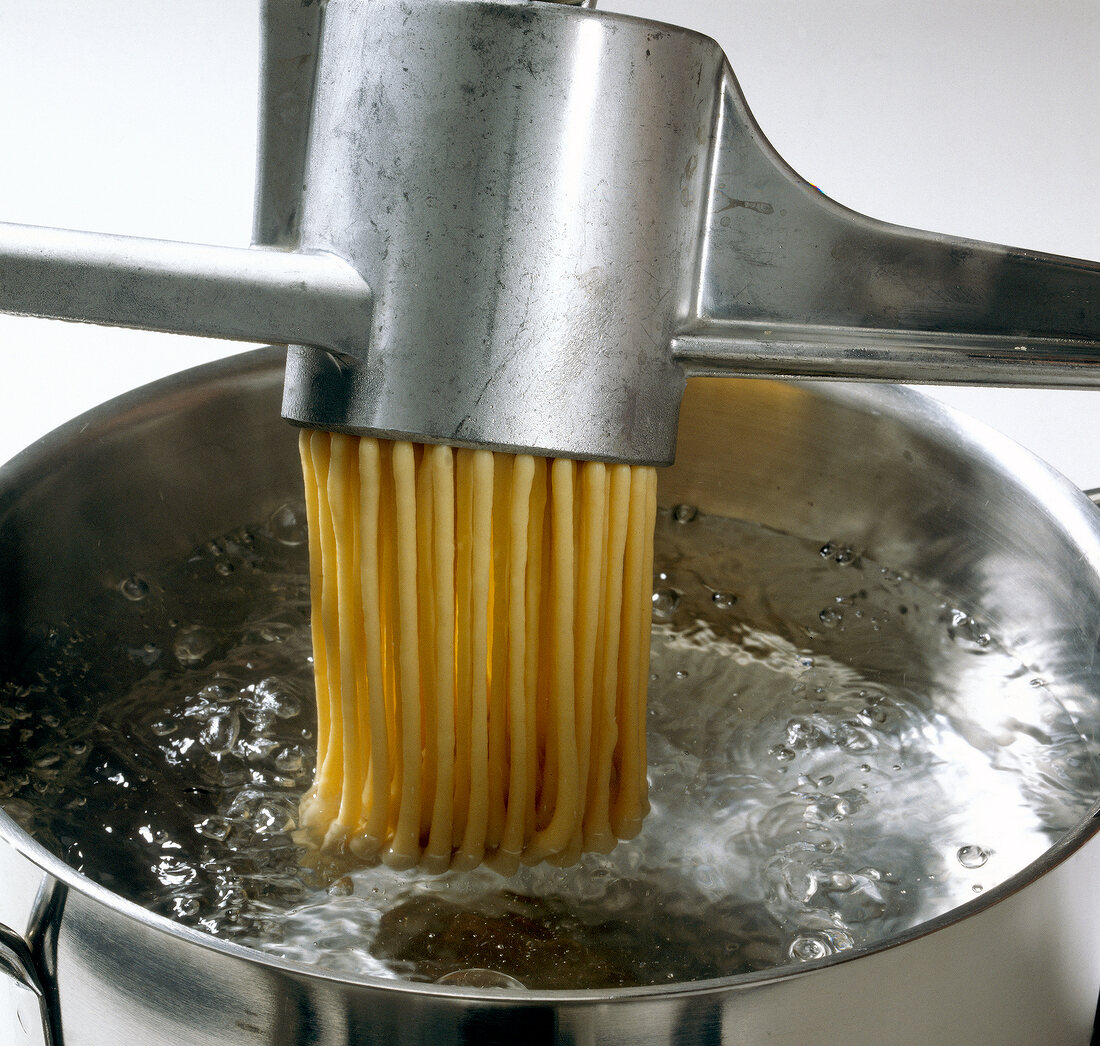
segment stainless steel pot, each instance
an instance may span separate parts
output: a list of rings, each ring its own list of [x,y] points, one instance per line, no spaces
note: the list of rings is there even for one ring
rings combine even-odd
[[[722,1044],[788,1043],[1085,1046],[1093,1024],[1100,973],[1100,819],[1097,810],[1034,865],[970,904],[870,951],[774,972],[685,985],[607,991],[510,993],[492,990],[342,979],[254,953],[153,916],[74,872],[0,814],[0,1037],[4,1042],[102,1046],[124,1042],[175,1044],[431,1043]],[[690,385],[681,420],[678,463],[661,475],[663,503],[683,502],[805,536],[856,545],[881,562],[935,583],[980,609],[1022,659],[1074,680],[1075,714],[1095,759],[1100,761],[1100,666],[1093,663],[1100,626],[1100,518],[1086,497],[1020,448],[906,390],[883,386],[797,385],[701,378]],[[273,511],[300,483],[294,432],[278,418],[285,357],[279,350],[261,350],[168,379],[114,401],[65,426],[12,461],[0,475],[0,650],[12,652],[33,622],[63,617],[138,563],[172,562],[207,538]]]

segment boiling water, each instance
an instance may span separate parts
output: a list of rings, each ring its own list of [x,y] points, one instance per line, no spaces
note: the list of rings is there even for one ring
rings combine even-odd
[[[174,570],[123,577],[103,604],[47,633],[23,673],[0,691],[0,800],[15,820],[71,865],[144,907],[265,952],[343,973],[527,988],[603,987],[676,982],[762,970],[865,946],[952,909],[1022,868],[1086,813],[1100,776],[1058,699],[1058,681],[1040,679],[1002,649],[979,619],[847,548],[805,542],[679,506],[659,517],[649,713],[651,813],[639,838],[568,870],[534,867],[506,880],[487,870],[434,877],[316,860],[293,843],[297,797],[310,781],[315,757],[303,523],[300,507],[285,506],[264,525],[213,541]]]

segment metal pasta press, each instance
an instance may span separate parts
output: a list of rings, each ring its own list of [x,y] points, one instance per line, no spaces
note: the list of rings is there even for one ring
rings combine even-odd
[[[766,375],[984,384],[1089,386],[1100,383],[1100,265],[890,226],[840,207],[791,170],[763,137],[716,42],[670,25],[537,0],[267,0],[255,247],[231,249],[14,226],[0,226],[0,307],[11,312],[290,345],[282,413],[295,423],[324,429],[638,463],[669,463],[673,458],[678,409],[687,375]]]

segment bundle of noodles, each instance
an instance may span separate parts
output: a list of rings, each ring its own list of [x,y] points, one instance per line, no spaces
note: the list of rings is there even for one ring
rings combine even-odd
[[[653,527],[657,480],[653,468],[560,460],[303,430],[301,447],[310,539],[312,622],[318,714],[318,764],[314,784],[300,805],[301,838],[324,851],[348,849],[400,869],[418,865],[434,872],[486,863],[505,874],[544,860],[567,866],[585,851],[605,852],[638,832],[646,812],[645,699],[648,671]]]

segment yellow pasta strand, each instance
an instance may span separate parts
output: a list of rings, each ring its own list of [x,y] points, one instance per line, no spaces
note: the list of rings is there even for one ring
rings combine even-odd
[[[492,461],[491,564],[489,583],[490,608],[487,613],[490,645],[488,694],[489,706],[488,808],[485,845],[490,852],[502,846],[511,774],[508,750],[511,710],[510,666],[513,646],[517,641],[509,626],[510,602],[513,598],[510,579],[515,553],[504,536],[512,533],[511,522],[513,481],[522,459],[503,454],[489,454]],[[526,557],[525,546],[520,561]],[[522,638],[518,644],[522,652]]]
[[[483,862],[507,875],[524,863],[574,864],[584,851],[604,851],[639,832],[647,808],[644,734],[656,480],[654,469],[468,450],[303,431],[300,444],[309,531],[311,620],[318,713],[318,763],[313,785],[302,801],[300,838],[323,851],[352,851],[396,868],[469,869]]]
[[[337,435],[331,441],[327,490],[336,556],[335,599],[336,638],[339,652],[335,660],[339,668],[339,703],[332,706],[341,724],[340,771],[342,783],[338,812],[326,832],[324,847],[331,850],[342,847],[359,818],[364,770],[364,753],[360,743],[361,728],[359,691],[364,682],[362,657],[363,635],[360,603],[355,597],[355,567],[358,551],[357,514],[351,501],[357,498],[357,468],[353,472],[352,437]]]
[[[454,620],[455,608],[454,575],[453,462],[451,449],[440,444],[426,448],[425,455],[430,469],[433,495],[432,589],[434,597],[434,630],[432,635],[421,639],[435,644],[435,794],[427,843],[421,860],[428,871],[443,871],[450,865],[455,743],[454,724]]]
[[[647,474],[643,471],[631,477],[628,535],[624,568],[622,666],[617,708],[620,729],[615,761],[618,788],[612,807],[612,830],[619,839],[634,838],[648,809],[645,785],[645,749],[644,724],[637,721],[642,710],[633,696],[644,683],[648,657],[641,647],[643,635],[647,635],[651,600],[648,587],[639,575],[646,562],[647,553],[652,563],[652,539],[645,534],[640,522],[645,519],[651,499]]]
[[[299,440],[299,448],[302,466],[306,501],[311,604],[314,609],[311,625],[317,712],[317,762],[320,770],[328,748],[331,725],[328,685],[328,673],[324,630],[322,624],[322,616],[318,609],[322,604],[322,560],[318,470],[315,465],[311,445],[311,432],[302,429]],[[301,803],[301,819],[304,825],[311,824],[311,816],[319,823],[324,820],[319,799],[319,785],[315,785]]]
[[[417,574],[417,646],[420,677],[421,709],[423,713],[422,732],[424,751],[424,780],[421,795],[420,837],[425,843],[431,824],[432,811],[436,792],[437,746],[435,666],[434,661],[436,649],[433,639],[435,628],[435,605],[432,584],[433,569],[432,534],[433,489],[430,469],[424,465],[425,448],[419,446],[416,450],[416,525],[418,569]]]
[[[317,756],[317,771],[314,785],[303,801],[300,817],[303,828],[312,836],[319,834],[322,839],[338,811],[342,786],[342,774],[336,764],[342,757],[342,717],[340,707],[340,677],[336,591],[335,581],[336,541],[327,500],[328,477],[330,460],[330,440],[326,433],[313,432],[309,440],[310,472],[316,484],[307,500],[316,503],[319,519],[315,531],[320,567],[313,580],[312,621],[314,629],[319,627],[321,641],[314,646],[316,688],[318,697],[319,742]]]
[[[422,759],[422,741],[423,735],[418,644],[415,455],[411,442],[394,443],[392,457],[396,555],[396,607],[389,608],[394,612],[393,628],[396,634],[397,678],[400,691],[399,706],[402,724],[402,775],[398,795],[398,812],[391,848],[387,855],[387,865],[401,869],[415,866],[420,855],[421,790],[423,786]]]
[[[530,802],[529,760],[533,761],[534,745],[529,739],[532,723],[528,706],[526,596],[529,503],[535,470],[533,460],[529,455],[515,458],[512,480],[507,588],[500,600],[507,603],[509,627],[507,633],[507,688],[510,749],[506,818],[499,849],[502,861],[519,861],[527,828],[527,808]]]
[[[579,793],[574,678],[574,602],[576,589],[574,571],[574,497],[575,461],[557,458],[551,467],[552,528],[550,580],[551,584],[548,620],[551,652],[548,691],[546,764],[543,769],[543,786],[545,805],[552,813],[546,827],[537,834],[524,860],[532,864],[558,853],[566,846],[577,824],[579,807]]]
[[[365,635],[365,660],[368,715],[364,721],[368,731],[363,743],[369,744],[370,760],[369,779],[363,792],[363,806],[368,812],[365,822],[359,830],[358,837],[362,852],[378,853],[386,839],[389,815],[390,767],[389,735],[383,673],[381,608],[375,595],[381,586],[380,572],[379,521],[381,490],[381,456],[377,440],[364,438],[360,441],[358,459],[360,474],[360,545],[359,556],[362,627]]]
[[[610,794],[614,752],[618,741],[618,689],[623,579],[629,517],[630,467],[614,465],[610,470],[606,540],[607,544],[605,589],[601,608],[603,619],[596,659],[592,750],[584,825],[584,849],[591,852],[608,852],[615,846],[616,838],[610,825]]]
[[[454,861],[455,868],[473,868],[480,864],[484,855],[489,815],[489,717],[488,688],[489,644],[489,598],[492,557],[491,529],[494,476],[493,456],[490,451],[472,452],[471,569],[470,592],[471,618],[469,644],[471,671],[469,710],[469,804],[463,837]]]

